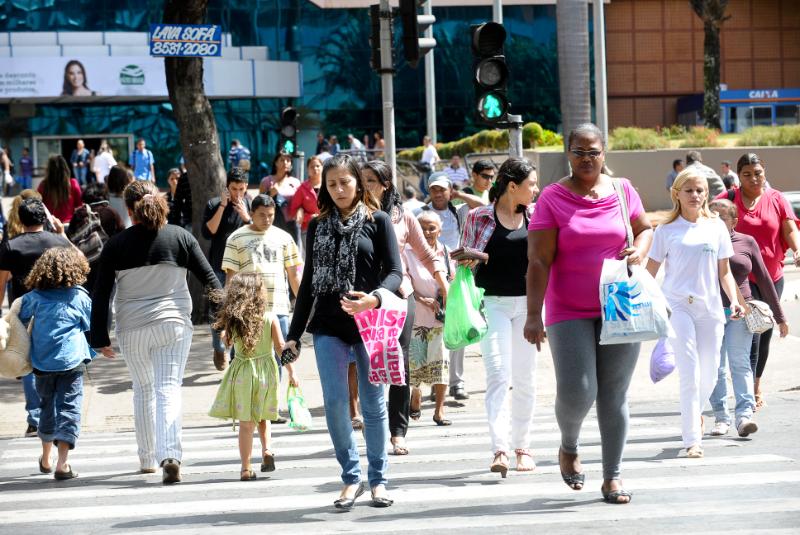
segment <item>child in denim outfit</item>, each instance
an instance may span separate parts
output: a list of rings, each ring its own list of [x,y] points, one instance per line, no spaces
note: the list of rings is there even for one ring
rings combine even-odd
[[[83,393],[83,364],[89,362],[94,354],[90,349],[84,334],[90,327],[91,299],[82,285],[89,271],[89,265],[83,254],[75,248],[58,247],[49,249],[37,260],[24,283],[32,290],[22,297],[19,318],[26,325],[33,320],[30,355],[38,393],[41,399],[41,408],[38,435],[42,441],[42,455],[39,459],[39,470],[43,473],[52,473],[51,446],[56,445],[59,454],[54,473],[55,480],[73,479],[77,474],[67,462],[69,450],[74,449],[79,434]]]

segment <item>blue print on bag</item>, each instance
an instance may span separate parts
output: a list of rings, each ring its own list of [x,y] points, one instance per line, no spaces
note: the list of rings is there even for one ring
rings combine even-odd
[[[606,285],[606,295],[604,309],[604,321],[615,321],[619,320],[626,321],[632,317],[638,316],[641,304],[633,302],[642,294],[638,283],[635,282],[632,284],[626,281],[622,281]]]

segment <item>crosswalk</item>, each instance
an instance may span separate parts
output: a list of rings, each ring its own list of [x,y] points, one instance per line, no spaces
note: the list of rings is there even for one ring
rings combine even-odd
[[[632,417],[623,470],[625,486],[635,493],[630,506],[610,506],[600,502],[600,436],[592,414],[583,428],[581,454],[587,477],[586,489],[576,493],[561,482],[556,456],[560,438],[551,407],[541,407],[535,419],[534,453],[538,468],[532,473],[510,473],[506,481],[488,472],[490,454],[485,419],[479,403],[449,411],[453,426],[439,428],[430,419],[412,423],[408,437],[411,455],[390,458],[390,492],[396,503],[390,509],[372,509],[364,496],[351,513],[341,514],[331,506],[340,489],[339,470],[322,418],[315,418],[313,431],[299,434],[283,426],[273,426],[277,471],[250,482],[240,482],[237,437],[229,425],[184,428],[183,484],[167,487],[160,485],[160,474],[140,476],[133,432],[84,434],[70,459],[80,478],[60,483],[36,470],[40,448],[37,439],[13,439],[0,444],[0,533],[152,533],[249,532],[263,528],[270,533],[393,532],[407,533],[456,530],[464,532],[528,532],[535,526],[564,532],[580,529],[602,530],[624,521],[625,532],[653,531],[652,526],[693,526],[688,532],[704,529],[697,516],[724,519],[720,525],[749,518],[748,513],[758,512],[759,517],[781,523],[783,518],[800,518],[800,466],[795,459],[752,446],[752,442],[730,437],[705,440],[705,459],[682,458],[678,417],[668,411]]]

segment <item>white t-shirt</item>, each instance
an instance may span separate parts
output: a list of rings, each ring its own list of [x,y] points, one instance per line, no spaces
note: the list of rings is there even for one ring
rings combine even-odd
[[[434,145],[431,142],[424,150],[421,158],[421,162],[427,163],[431,165],[431,166],[440,159],[437,151]]]
[[[459,246],[461,234],[459,229],[457,216],[450,209],[441,210],[437,210],[431,207],[432,211],[439,215],[439,216],[442,221],[442,227],[439,240],[451,250],[457,249]]]
[[[95,157],[94,164],[94,169],[98,184],[99,183],[104,183],[106,178],[110,172],[110,169],[117,164],[117,163],[113,156],[110,152],[103,152]]]
[[[718,265],[719,260],[732,257],[734,253],[729,232],[720,218],[700,219],[694,224],[679,216],[674,222],[659,226],[655,231],[649,257],[660,263],[664,262],[665,276],[662,288],[664,294],[671,306],[687,303],[689,298],[695,303],[705,304],[706,310],[721,321],[725,321],[720,292]]]

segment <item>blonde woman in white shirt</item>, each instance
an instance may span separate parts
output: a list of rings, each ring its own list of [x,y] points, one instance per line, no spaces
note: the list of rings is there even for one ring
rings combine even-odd
[[[703,457],[702,440],[702,409],[716,382],[719,353],[724,332],[725,316],[720,293],[720,285],[731,302],[731,319],[741,318],[744,311],[737,296],[736,284],[730,270],[729,259],[734,254],[729,234],[723,222],[708,208],[708,187],[706,178],[700,171],[690,168],[681,172],[676,178],[670,191],[673,204],[673,209],[666,221],[656,229],[646,268],[655,277],[662,263],[665,263],[664,294],[672,309],[671,322],[676,335],[670,341],[674,349],[680,378],[680,396],[683,443],[689,458]]]

